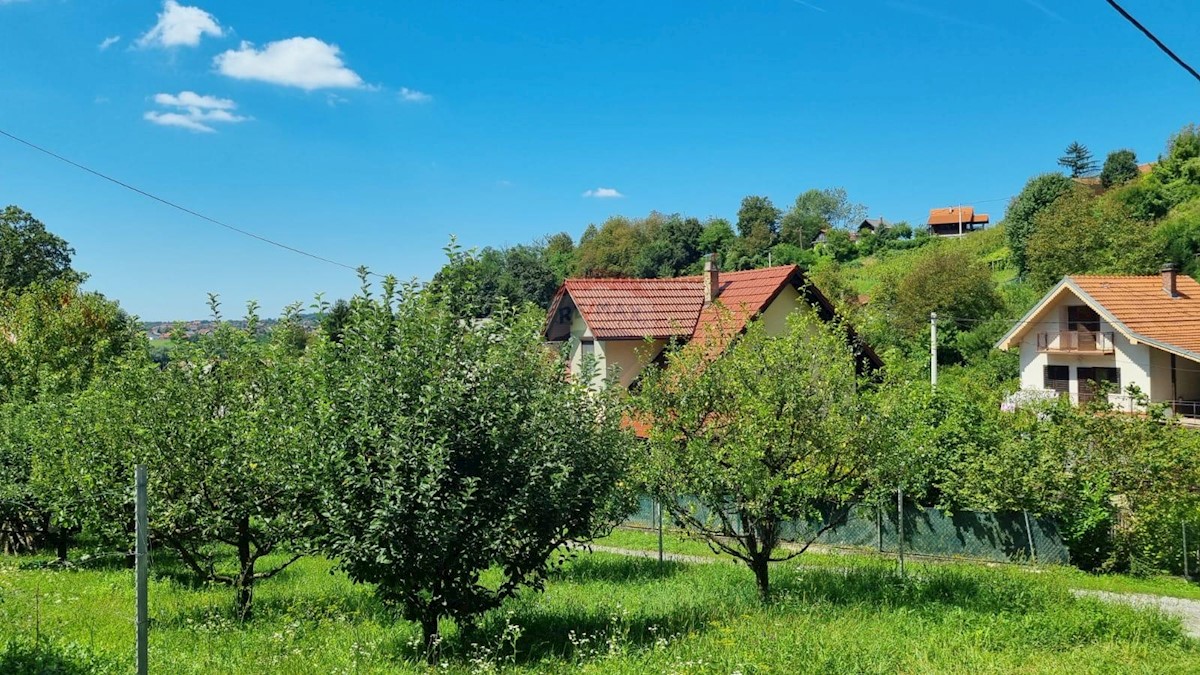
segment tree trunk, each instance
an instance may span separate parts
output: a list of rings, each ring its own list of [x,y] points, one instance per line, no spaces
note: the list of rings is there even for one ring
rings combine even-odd
[[[66,528],[58,527],[56,533],[56,544],[57,558],[60,563],[65,563],[68,558],[68,554],[70,539],[70,534]]]
[[[426,659],[429,664],[435,664],[438,662],[440,646],[440,637],[438,633],[438,618],[436,614],[424,616],[421,621],[421,625]]]
[[[244,622],[251,618],[251,612],[255,561],[251,554],[250,527],[248,517],[243,517],[238,524],[238,549],[239,571],[237,582],[237,607],[239,615]]]
[[[756,557],[751,563],[751,567],[755,575],[760,598],[765,603],[769,597],[769,556]]]

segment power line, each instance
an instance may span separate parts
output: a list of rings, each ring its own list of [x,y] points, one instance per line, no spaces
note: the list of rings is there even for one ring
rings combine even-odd
[[[155,201],[190,215],[234,232],[303,256],[356,272],[359,268],[312,253],[223,222],[105,174],[1,129],[0,134],[10,139],[88,173]],[[381,277],[385,276],[374,272],[367,272],[374,276]]]
[[[1200,74],[1181,58],[1177,55],[1149,30],[1130,14],[1114,0],[1107,0],[1108,4],[1113,7],[1116,11],[1139,30],[1157,46],[1161,50],[1182,67],[1196,79],[1200,82]]]

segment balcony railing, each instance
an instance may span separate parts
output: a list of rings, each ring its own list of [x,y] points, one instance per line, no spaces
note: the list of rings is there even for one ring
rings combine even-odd
[[[1177,400],[1170,403],[1173,413],[1177,416],[1185,418],[1200,419],[1200,401],[1189,401]]]
[[[1039,352],[1051,353],[1113,354],[1115,350],[1114,345],[1114,333],[1081,330],[1069,331],[1044,332],[1037,334],[1037,348]]]

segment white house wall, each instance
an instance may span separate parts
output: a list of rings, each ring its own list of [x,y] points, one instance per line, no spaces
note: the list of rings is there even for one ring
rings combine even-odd
[[[1172,380],[1172,374],[1171,363],[1172,355],[1159,349],[1149,348],[1150,358],[1150,373],[1151,387],[1148,391],[1152,401],[1170,401],[1178,398]]]
[[[765,330],[768,335],[779,335],[787,330],[787,316],[798,307],[801,300],[801,294],[790,284],[785,286],[770,305],[762,312],[761,319]]]
[[[1047,312],[1042,320],[1030,326],[1019,345],[1022,389],[1045,390],[1044,367],[1050,365],[1069,366],[1071,400],[1078,400],[1079,390],[1078,368],[1115,367],[1120,370],[1120,383],[1122,391],[1132,384],[1151,396],[1153,400],[1170,400],[1169,396],[1162,396],[1162,366],[1152,354],[1160,351],[1143,344],[1133,344],[1101,317],[1100,332],[1113,335],[1113,354],[1045,353],[1038,352],[1038,334],[1067,331],[1067,306],[1084,304],[1069,293]],[[1170,374],[1168,369],[1164,375],[1169,388]],[[1158,388],[1152,388],[1152,381],[1156,384]],[[1159,372],[1154,372],[1157,364]]]
[[[666,340],[619,340],[602,342],[605,356],[606,372],[610,377],[615,377],[620,386],[627,388],[631,385],[646,365],[651,362],[666,345]]]

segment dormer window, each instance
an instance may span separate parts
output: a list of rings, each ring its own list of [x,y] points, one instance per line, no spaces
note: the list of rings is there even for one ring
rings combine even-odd
[[[1100,332],[1100,318],[1097,312],[1090,307],[1086,306],[1067,306],[1067,329],[1071,331],[1083,331]]]

